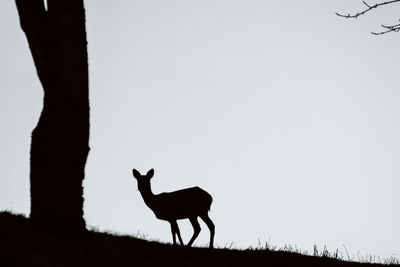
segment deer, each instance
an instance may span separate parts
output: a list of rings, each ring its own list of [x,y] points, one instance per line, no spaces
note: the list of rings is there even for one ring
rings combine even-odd
[[[193,187],[171,192],[166,192],[158,194],[153,194],[150,181],[154,174],[154,169],[149,170],[146,175],[141,175],[139,171],[133,168],[132,173],[138,184],[138,189],[145,203],[154,213],[158,219],[168,221],[170,224],[173,241],[173,245],[176,245],[176,235],[178,238],[181,246],[184,246],[178,225],[176,220],[185,219],[189,219],[194,229],[194,234],[186,246],[190,247],[198,236],[201,230],[198,218],[199,217],[205,222],[210,232],[210,240],[209,247],[213,248],[215,229],[214,224],[208,215],[213,199],[209,193],[199,187]]]

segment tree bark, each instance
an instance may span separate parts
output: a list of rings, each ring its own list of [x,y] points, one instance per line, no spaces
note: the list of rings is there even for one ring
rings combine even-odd
[[[39,121],[32,134],[30,166],[31,202],[30,220],[36,224],[61,230],[84,230],[86,225],[83,216],[83,191],[82,184],[84,177],[84,170],[89,149],[89,107],[87,46],[85,26],[85,13],[83,0],[48,0],[47,11],[42,0],[16,0],[21,26],[26,35],[40,81],[44,90],[43,108]]]

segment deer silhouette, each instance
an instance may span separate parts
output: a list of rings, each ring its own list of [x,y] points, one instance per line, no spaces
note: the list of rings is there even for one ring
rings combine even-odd
[[[210,248],[213,248],[213,244],[215,231],[215,227],[208,215],[212,201],[211,195],[204,190],[198,187],[194,187],[166,193],[156,194],[152,193],[150,181],[154,174],[154,170],[152,169],[148,171],[146,175],[142,175],[134,168],[132,172],[138,183],[138,188],[146,205],[152,210],[158,219],[165,220],[169,222],[171,226],[171,230],[174,246],[176,243],[176,234],[181,245],[184,245],[182,240],[177,222],[178,219],[189,219],[194,229],[194,233],[187,246],[191,246],[199,234],[201,230],[198,220],[199,216],[206,224],[210,231]]]

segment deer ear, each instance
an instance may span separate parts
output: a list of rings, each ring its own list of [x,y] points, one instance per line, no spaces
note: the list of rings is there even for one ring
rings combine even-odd
[[[153,177],[154,173],[154,169],[150,169],[152,170],[149,170],[146,176],[150,179]]]
[[[141,174],[135,169],[132,170],[133,176],[137,179],[139,179],[141,176]]]

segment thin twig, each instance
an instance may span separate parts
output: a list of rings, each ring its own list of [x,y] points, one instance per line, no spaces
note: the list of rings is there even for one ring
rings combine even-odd
[[[380,32],[370,32],[375,35],[380,35],[391,32],[399,32],[400,30],[400,24],[395,24],[397,25],[381,25],[381,27],[385,29],[386,30],[384,30]]]
[[[393,32],[399,32],[400,30],[400,24],[395,24],[397,25],[382,25],[380,26],[386,30],[379,32],[372,32],[372,34],[377,35],[386,34],[384,33]]]

